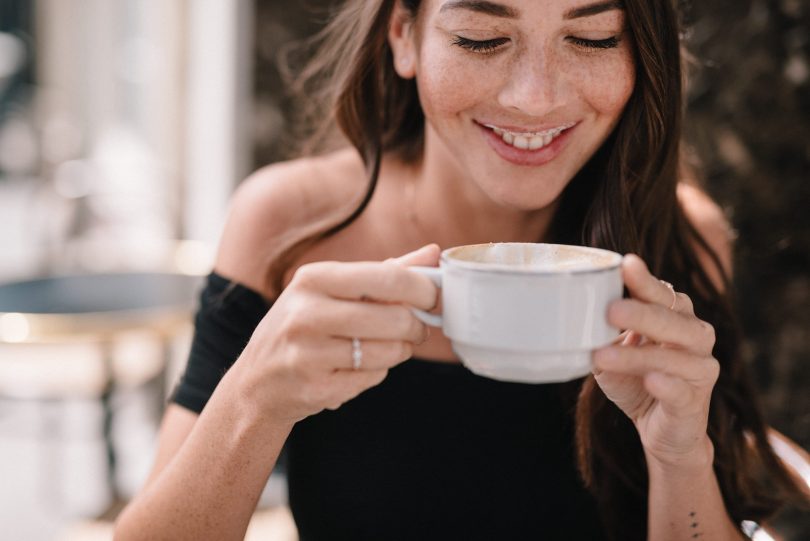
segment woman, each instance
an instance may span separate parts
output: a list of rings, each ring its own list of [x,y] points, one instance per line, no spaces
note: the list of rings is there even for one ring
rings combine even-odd
[[[146,487],[121,516],[116,532],[119,539],[241,539],[267,478],[286,442],[291,506],[302,539],[644,539],[736,539],[743,519],[760,520],[799,492],[770,450],[737,354],[738,343],[725,295],[731,257],[726,225],[718,208],[701,192],[678,181],[682,94],[677,17],[669,1],[497,0],[349,1],[327,29],[319,55],[303,76],[323,90],[315,96],[351,144],[351,148],[264,168],[241,185],[235,196],[214,269],[203,296],[189,365],[164,418],[156,464]],[[406,269],[410,265],[436,265],[440,247],[492,241],[544,241],[591,245],[626,253],[622,271],[630,297],[610,306],[608,321],[626,331],[623,342],[594,352],[594,377],[567,384],[530,386],[475,377],[460,366],[444,335],[426,330],[408,308],[434,309],[438,293],[428,279]],[[352,362],[358,337],[363,362]]]

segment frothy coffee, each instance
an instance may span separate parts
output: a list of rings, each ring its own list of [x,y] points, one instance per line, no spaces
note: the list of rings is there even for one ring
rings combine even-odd
[[[441,289],[442,315],[412,309],[414,314],[424,323],[441,328],[466,367],[476,374],[500,380],[533,383],[562,382],[587,375],[592,370],[592,351],[614,341],[620,332],[607,321],[608,305],[622,297],[621,255],[607,250],[565,245],[526,243],[495,243],[453,247],[442,251],[440,267],[409,267],[428,277]]]
[[[452,260],[507,268],[511,270],[525,270],[535,272],[572,272],[597,270],[615,267],[621,262],[621,256],[609,251],[592,248],[566,245],[519,243],[491,243],[465,246],[448,251],[447,257]]]

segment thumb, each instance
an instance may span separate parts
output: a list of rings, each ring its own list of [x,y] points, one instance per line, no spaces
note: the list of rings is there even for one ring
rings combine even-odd
[[[424,246],[416,250],[403,255],[399,257],[386,260],[386,262],[391,262],[405,266],[438,266],[439,258],[441,252],[440,248],[437,244],[433,243]]]

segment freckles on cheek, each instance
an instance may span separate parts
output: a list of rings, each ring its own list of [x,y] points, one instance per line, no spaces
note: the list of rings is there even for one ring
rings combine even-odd
[[[481,88],[481,80],[486,76],[480,70],[470,66],[465,66],[455,57],[435,55],[429,58],[424,59],[417,73],[417,82],[420,96],[426,115],[430,116],[455,114],[472,106],[480,100],[485,90]]]
[[[581,79],[578,83],[579,88],[585,98],[594,109],[600,113],[610,115],[617,115],[622,111],[633,90],[635,82],[635,67],[631,59],[618,59],[613,62],[606,62],[581,73]]]

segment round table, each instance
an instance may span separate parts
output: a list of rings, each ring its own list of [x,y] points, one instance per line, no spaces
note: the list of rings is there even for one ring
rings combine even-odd
[[[140,272],[57,276],[0,284],[0,342],[47,342],[82,336],[104,337],[126,330],[148,328],[164,334],[173,332],[177,326],[188,321],[201,280],[199,276],[171,273]]]

